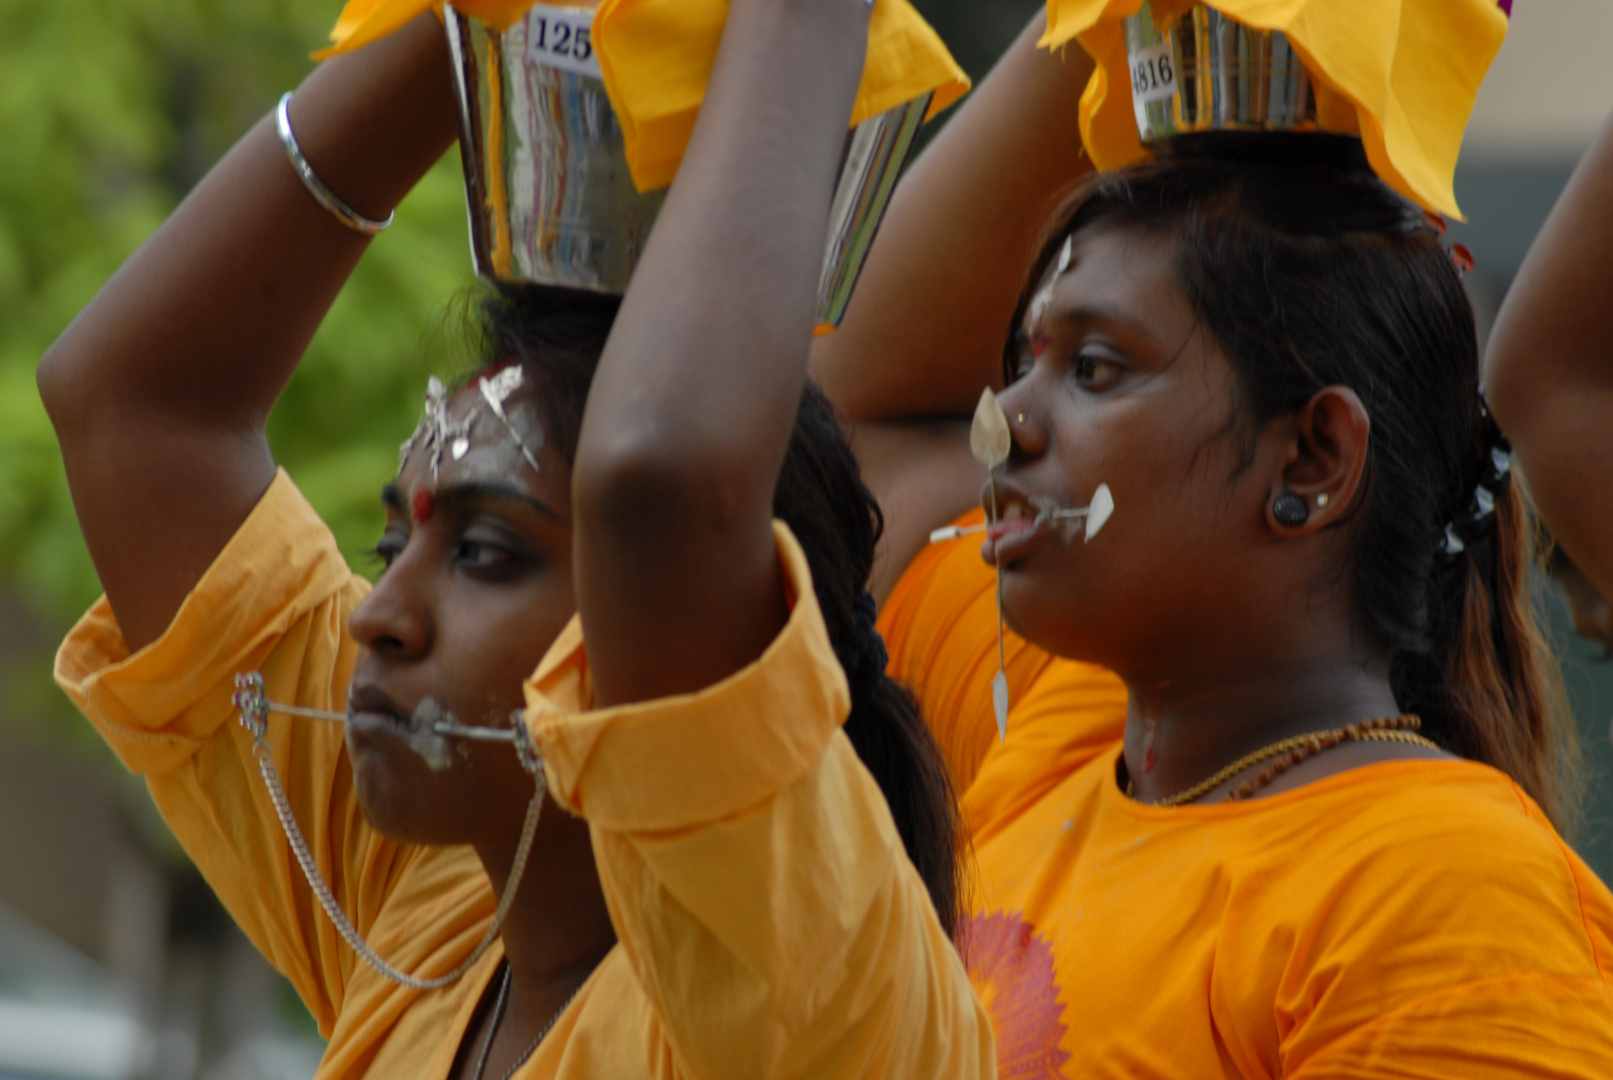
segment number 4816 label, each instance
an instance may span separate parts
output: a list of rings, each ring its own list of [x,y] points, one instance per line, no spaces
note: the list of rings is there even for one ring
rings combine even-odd
[[[601,69],[592,43],[591,32],[594,13],[592,9],[556,6],[539,3],[534,5],[526,17],[528,56],[530,61],[578,74],[601,78]]]
[[[1172,47],[1168,42],[1129,53],[1128,62],[1132,82],[1133,102],[1140,132],[1146,125],[1145,106],[1152,102],[1171,98],[1178,91]]]

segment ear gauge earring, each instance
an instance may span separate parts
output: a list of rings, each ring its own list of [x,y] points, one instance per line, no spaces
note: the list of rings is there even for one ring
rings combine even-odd
[[[1309,505],[1305,499],[1291,492],[1286,492],[1275,499],[1272,504],[1272,512],[1275,519],[1284,526],[1293,528],[1304,524],[1309,517]]]

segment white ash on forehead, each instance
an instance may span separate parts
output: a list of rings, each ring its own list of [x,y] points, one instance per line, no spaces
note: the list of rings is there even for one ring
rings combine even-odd
[[[437,482],[444,448],[455,462],[462,460],[472,448],[475,421],[484,410],[497,419],[528,465],[535,471],[542,471],[534,453],[544,445],[542,428],[528,410],[519,410],[517,414],[528,421],[527,427],[536,446],[530,446],[513,421],[506,403],[524,384],[524,372],[520,366],[512,364],[489,376],[480,377],[477,381],[479,396],[457,421],[450,416],[448,391],[442,381],[435,376],[429,377],[422,418],[411,436],[399,446],[399,472],[415,450],[428,451],[433,484]]]

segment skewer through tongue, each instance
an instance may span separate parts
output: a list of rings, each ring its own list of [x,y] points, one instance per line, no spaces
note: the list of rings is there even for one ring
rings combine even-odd
[[[1094,493],[1091,503],[1087,507],[1064,509],[1048,507],[1041,510],[1034,521],[1039,523],[1044,521],[1085,520],[1084,541],[1090,541],[1103,527],[1112,515],[1114,508],[1113,496],[1107,484],[1100,484]],[[991,526],[984,523],[970,526],[946,526],[933,530],[929,536],[929,543],[939,543],[986,531]]]

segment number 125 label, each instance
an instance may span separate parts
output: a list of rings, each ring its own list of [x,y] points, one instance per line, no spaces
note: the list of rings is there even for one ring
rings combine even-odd
[[[533,6],[526,18],[528,56],[531,61],[578,74],[601,78],[602,72],[592,43],[591,34],[594,11],[587,9],[558,7],[540,3]]]

